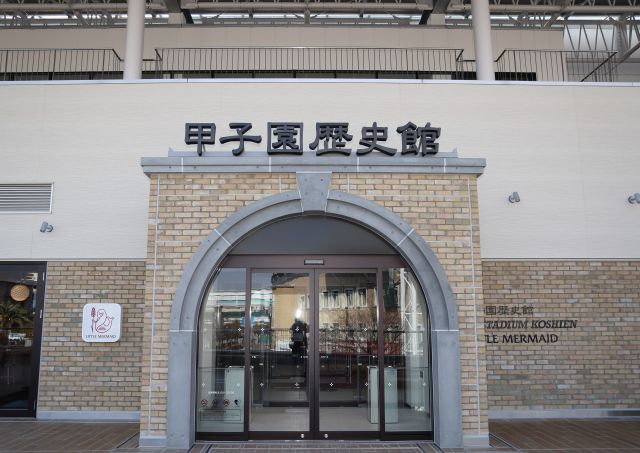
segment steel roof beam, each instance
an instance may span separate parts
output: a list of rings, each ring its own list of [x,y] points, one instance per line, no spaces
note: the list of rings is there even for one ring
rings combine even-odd
[[[393,14],[397,13],[412,14],[421,14],[424,10],[433,10],[433,0],[426,0],[425,2],[399,3],[382,3],[334,2],[277,2],[214,2],[182,3],[183,8],[190,10],[192,14],[196,13],[245,12],[250,11],[257,12],[281,12],[302,13],[306,11],[317,12],[331,12],[384,13]]]
[[[32,13],[52,13],[56,12],[65,13],[71,10],[86,11],[111,12],[120,12],[127,13],[127,3],[90,3],[76,2],[74,3],[0,3],[0,11],[18,11]],[[147,4],[146,9],[158,12],[165,12],[166,8],[162,5],[155,3]]]
[[[579,5],[571,5],[567,6],[555,5],[508,4],[490,4],[490,12],[493,14],[515,14],[520,13],[524,14],[541,13],[552,14],[556,13],[563,14],[600,14],[604,15],[611,14],[636,14],[640,13],[640,5],[585,6]],[[458,14],[465,14],[471,12],[471,5],[465,5],[457,4],[449,6],[447,13]]]

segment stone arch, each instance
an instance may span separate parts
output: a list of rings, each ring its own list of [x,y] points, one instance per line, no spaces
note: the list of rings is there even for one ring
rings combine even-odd
[[[215,228],[199,247],[184,270],[173,301],[170,318],[168,379],[167,446],[174,448],[189,448],[195,440],[195,405],[196,386],[195,365],[197,350],[197,327],[200,304],[214,272],[232,247],[257,228],[290,217],[313,214],[331,216],[355,223],[377,234],[393,246],[412,268],[426,297],[431,324],[434,441],[440,446],[446,448],[462,447],[462,439],[459,337],[456,301],[443,269],[429,246],[410,225],[387,209],[373,202],[354,195],[329,189],[331,173],[301,173],[297,175],[298,190],[269,196],[240,209]]]

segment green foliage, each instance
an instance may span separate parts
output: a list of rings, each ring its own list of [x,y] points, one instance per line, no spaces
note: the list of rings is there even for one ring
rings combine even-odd
[[[31,313],[20,305],[9,300],[6,300],[0,303],[0,327],[5,329],[13,327],[16,324],[22,326],[31,322]]]

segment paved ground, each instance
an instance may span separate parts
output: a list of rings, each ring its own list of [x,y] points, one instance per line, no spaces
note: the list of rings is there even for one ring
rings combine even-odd
[[[495,421],[490,423],[491,447],[480,449],[440,449],[431,443],[414,441],[397,442],[313,441],[266,441],[197,443],[188,453],[332,453],[338,452],[353,453],[581,453],[640,453],[640,419],[627,419],[585,420],[537,420]],[[0,452],[45,453],[131,453],[135,452],[154,453],[187,453],[182,450],[158,449],[141,449],[138,445],[138,425],[133,423],[103,423],[55,422],[28,420],[0,420]]]

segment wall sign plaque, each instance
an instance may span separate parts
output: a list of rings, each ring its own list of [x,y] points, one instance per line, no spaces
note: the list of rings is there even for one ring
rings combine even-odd
[[[121,329],[121,305],[112,303],[91,303],[85,305],[83,309],[82,332],[82,337],[85,342],[115,342],[120,339]]]

